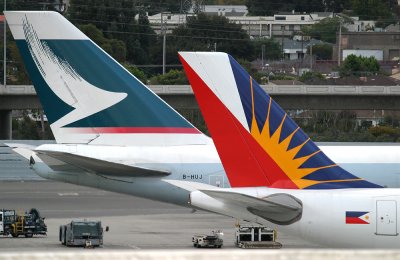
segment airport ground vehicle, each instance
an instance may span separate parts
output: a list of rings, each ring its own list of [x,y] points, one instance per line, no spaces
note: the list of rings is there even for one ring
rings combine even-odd
[[[28,238],[33,237],[33,235],[47,235],[47,227],[45,223],[38,210],[33,208],[28,212],[24,212],[20,213],[15,210],[5,209],[0,209],[0,235],[7,236],[12,235],[13,237],[24,236]]]
[[[205,247],[210,247],[221,248],[223,245],[223,232],[219,230],[213,230],[211,235],[194,235],[192,238],[193,246],[198,248]]]
[[[103,229],[100,221],[90,221],[84,220],[82,221],[72,221],[65,225],[60,226],[59,233],[59,239],[62,245],[71,246],[97,247],[103,245]],[[108,231],[108,227],[106,227],[106,231]]]
[[[281,248],[282,244],[276,241],[276,231],[270,228],[263,226],[237,226],[235,233],[235,246],[242,248]]]

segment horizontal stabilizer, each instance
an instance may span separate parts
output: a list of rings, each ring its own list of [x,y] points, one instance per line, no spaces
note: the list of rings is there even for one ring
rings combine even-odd
[[[43,160],[51,168],[55,171],[67,171],[76,172],[78,168],[78,170],[97,174],[110,176],[131,177],[145,177],[166,176],[170,174],[169,172],[149,169],[141,167],[133,166],[102,160],[87,157],[63,152],[47,151],[35,150],[39,158]]]
[[[200,190],[209,196],[222,202],[227,206],[242,207],[249,212],[275,224],[284,225],[289,225],[301,219],[302,213],[302,202],[298,199],[291,195],[282,193],[275,194],[262,198],[258,198],[239,193],[219,190]]]
[[[29,160],[31,156],[33,151],[36,147],[31,145],[18,143],[5,143],[5,145],[11,148],[12,148],[13,151],[20,155]]]

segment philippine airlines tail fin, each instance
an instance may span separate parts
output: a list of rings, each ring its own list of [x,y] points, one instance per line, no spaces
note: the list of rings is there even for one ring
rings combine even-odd
[[[29,74],[50,123],[55,137],[58,143],[82,143],[110,145],[132,145],[136,144],[157,145],[199,144],[206,142],[207,138],[192,125],[150,90],[60,14],[55,12],[31,11],[6,11],[5,15]]]
[[[353,188],[373,188],[379,186],[359,178],[353,175],[337,165],[324,154],[283,110],[249,75],[230,55],[224,53],[188,52],[181,52],[180,57],[222,162],[232,187],[246,187],[265,186],[279,188],[300,189]]]

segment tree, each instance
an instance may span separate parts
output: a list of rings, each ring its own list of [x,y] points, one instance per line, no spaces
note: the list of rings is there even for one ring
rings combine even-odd
[[[16,139],[23,139],[27,140],[28,139],[32,140],[36,140],[40,139],[39,130],[39,128],[36,122],[31,119],[28,114],[28,111],[23,111],[23,113],[22,117],[18,120],[13,121],[13,138]]]
[[[7,27],[7,40],[6,44],[7,56],[6,61],[7,59],[7,82],[10,84],[29,84],[31,83],[27,73],[21,56],[17,47],[16,42],[13,37],[10,30]],[[0,40],[0,52],[3,53],[4,49],[4,42]],[[3,73],[1,73],[0,78],[0,82],[2,83],[4,82]],[[3,61],[0,64],[0,71],[3,71]]]
[[[325,9],[324,5],[324,1],[318,0],[291,0],[292,4],[287,6],[292,9],[287,9],[283,11],[290,11],[295,10],[296,12],[300,12],[302,13],[307,12],[305,13],[318,12],[323,12]]]
[[[82,25],[80,26],[80,30],[96,43],[104,50],[108,53],[119,62],[122,62],[126,60],[126,55],[127,51],[125,43],[123,41],[115,39],[109,39],[105,38],[103,34],[95,25],[91,24],[85,24],[87,25]]]
[[[338,13],[342,12],[345,9],[350,9],[351,7],[351,1],[345,0],[333,0],[329,1],[326,1],[325,4],[326,10],[331,12]]]
[[[392,0],[351,0],[352,9],[356,15],[360,16],[360,19],[365,20],[376,20],[379,22],[377,26],[381,26],[383,27],[388,25],[394,22],[395,20],[393,17],[391,9],[398,3]]]
[[[145,73],[143,71],[131,64],[124,63],[123,66],[132,74],[142,82],[146,84],[147,82],[147,77]]]
[[[323,0],[286,0],[282,1],[264,0],[247,0],[246,5],[250,14],[258,16],[271,16],[280,12],[292,12],[293,10],[297,12],[317,12],[324,11],[325,8]]]
[[[331,43],[335,43],[336,41],[336,32],[337,32],[340,25],[340,19],[339,17],[335,17],[333,18],[326,18],[321,21],[320,22],[310,26],[303,27],[302,30],[305,35],[309,35],[313,38],[323,41]],[[342,31],[345,32],[348,30],[346,28],[342,27]]]
[[[317,60],[330,60],[332,59],[333,47],[331,44],[317,44],[312,46],[312,54],[315,55]],[[307,53],[309,54],[311,53],[310,48],[311,48],[310,45],[307,49]]]
[[[355,130],[357,126],[357,122],[356,120],[357,118],[356,113],[352,111],[344,110],[345,111],[341,111],[337,116],[337,119],[335,123],[335,128],[336,128],[344,132],[349,132]]]
[[[391,127],[389,126],[375,126],[377,127],[372,127],[368,129],[369,133],[370,133],[374,136],[375,136],[377,141],[386,142],[394,142],[399,139],[400,135],[400,129]]]
[[[346,75],[350,75],[353,72],[357,71],[357,72],[361,70],[361,61],[358,56],[352,54],[352,55],[347,56],[346,58],[342,64],[340,69],[341,69],[342,74]]]
[[[45,0],[41,1],[33,0],[9,0],[6,2],[7,6],[7,10],[32,10],[30,11],[39,10],[56,10],[59,6],[59,2],[61,1],[53,0]],[[0,2],[0,11],[3,12],[4,6],[4,0]]]
[[[278,1],[266,0],[246,0],[246,5],[248,9],[250,15],[259,16],[270,16],[272,15],[283,8],[283,6],[282,1],[276,2]]]
[[[189,84],[188,80],[187,80],[185,72],[181,70],[170,70],[169,72],[163,75],[159,75],[154,77],[150,79],[150,84],[157,85],[184,85]]]
[[[118,60],[122,61],[127,60],[131,63],[140,64],[146,64],[150,63],[148,52],[151,47],[156,41],[156,36],[149,23],[143,6],[134,1],[126,0],[106,0],[102,1],[90,0],[71,0],[68,12],[68,18],[74,23],[78,25],[93,24],[101,31],[106,39],[115,39],[115,41],[111,41],[104,43],[104,47],[108,52],[112,52]]]
[[[379,72],[380,68],[380,66],[377,60],[373,57],[367,57],[357,56],[353,54],[350,55],[346,57],[346,58],[340,67],[340,73],[345,76],[352,75],[366,75]]]
[[[196,16],[188,17],[186,25],[182,25],[173,30],[172,35],[167,37],[167,63],[172,64],[180,64],[177,54],[178,51],[212,51],[214,50],[226,52],[237,58],[244,58],[250,60],[254,58],[254,48],[246,31],[241,28],[241,25],[230,23],[226,17],[213,15],[208,15],[201,13]],[[159,43],[157,49],[153,49],[154,62],[161,65],[162,55],[161,43]]]
[[[181,8],[182,6],[182,11],[186,11],[190,8],[189,7],[188,5],[183,5],[181,6],[181,1],[171,0],[160,0],[156,1],[152,0],[153,1],[147,0],[149,1],[143,1],[143,4],[148,6],[148,10],[150,15],[156,14],[162,12],[180,13],[181,12]]]
[[[265,46],[264,49],[265,50],[264,57],[265,60],[269,60],[280,59],[282,56],[282,52],[281,45],[276,41],[272,39],[257,39],[252,41],[254,48],[255,53],[255,57],[261,59],[263,45]]]
[[[317,72],[304,72],[299,79],[300,81],[308,83],[314,81],[312,80],[317,79],[319,80],[324,79],[324,77],[321,73]]]

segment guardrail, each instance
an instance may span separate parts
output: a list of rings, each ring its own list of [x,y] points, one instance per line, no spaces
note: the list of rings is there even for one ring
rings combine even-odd
[[[400,86],[362,86],[340,85],[262,85],[261,87],[268,93],[275,95],[280,95],[278,94],[286,95],[290,94],[297,95],[377,95],[381,96],[388,95],[400,95]]]
[[[34,85],[7,85],[5,88],[4,85],[0,85],[0,95],[36,95],[36,92],[33,86]]]
[[[4,252],[0,253],[0,259],[18,260],[29,259],[27,260],[38,259],[61,259],[65,260],[94,259],[100,260],[113,259],[131,259],[140,260],[163,259],[245,259],[262,260],[267,259],[271,260],[294,259],[306,259],[313,260],[326,259],[324,260],[337,259],[368,260],[375,259],[384,260],[395,259],[399,259],[400,255],[400,250],[357,250],[347,249],[343,250],[325,249],[293,249],[271,250],[251,250],[239,249],[205,250],[123,250],[103,250],[99,250],[82,252],[78,250],[62,251],[30,252]]]
[[[268,93],[272,95],[352,95],[369,95],[384,96],[389,95],[400,96],[400,86],[361,86],[339,85],[261,85],[262,88]],[[193,93],[190,85],[149,85],[148,87],[157,94],[162,95],[192,95]],[[0,84],[0,95],[36,95],[35,88],[31,85],[9,85],[5,87]]]

